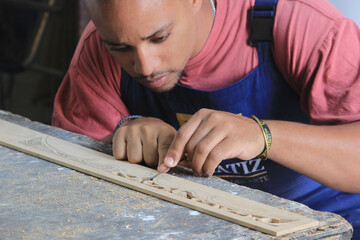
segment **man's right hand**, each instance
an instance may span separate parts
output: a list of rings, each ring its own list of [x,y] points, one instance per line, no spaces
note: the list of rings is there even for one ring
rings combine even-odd
[[[170,125],[157,118],[144,117],[126,122],[121,125],[115,133],[113,137],[113,154],[116,159],[121,160],[127,160],[132,163],[139,163],[143,161],[149,166],[157,166],[158,162],[163,160],[176,134],[176,130]]]

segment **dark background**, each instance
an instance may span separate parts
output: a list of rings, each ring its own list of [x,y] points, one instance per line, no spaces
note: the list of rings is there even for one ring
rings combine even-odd
[[[47,124],[51,124],[51,116],[53,109],[53,103],[56,92],[67,69],[80,35],[89,20],[84,7],[83,0],[0,0],[0,110],[5,110],[29,118],[34,121],[39,121]],[[360,18],[358,12],[360,5],[360,1],[346,0],[328,0],[347,16],[353,19],[359,26]],[[39,28],[39,21],[45,12],[49,14],[44,31],[39,42],[38,47],[30,64],[26,60],[31,52],[31,48],[34,44],[34,38],[35,34]],[[44,11],[44,6],[51,4],[54,1],[54,5],[51,11]],[[39,67],[46,69],[39,71]],[[49,74],[49,69],[52,74]]]
[[[0,0],[0,110],[5,110],[31,119],[31,120],[50,124],[54,98],[58,88],[66,72],[77,43],[82,31],[88,22],[88,17],[84,8],[82,0]],[[46,23],[43,33],[36,38],[36,34],[42,23]],[[37,51],[31,51],[37,42],[38,46]],[[30,54],[34,56],[33,60],[29,61]],[[49,14],[45,22],[44,14]],[[50,9],[47,7],[53,3]]]

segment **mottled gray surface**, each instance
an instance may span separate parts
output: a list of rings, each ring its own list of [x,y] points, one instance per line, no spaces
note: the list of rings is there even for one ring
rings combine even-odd
[[[275,239],[274,237],[204,214],[104,181],[16,151],[0,146],[0,239],[147,239]],[[351,226],[340,216],[330,213],[314,211],[301,204],[283,199],[263,192],[232,184],[217,178],[200,178],[194,177],[186,170],[179,168],[172,171],[177,176],[222,190],[266,204],[311,217],[321,222],[319,227],[279,237],[278,239],[319,239],[334,235],[340,235],[341,239],[350,239],[351,233]],[[7,112],[0,111],[0,118],[80,145],[111,154],[111,147],[88,137],[38,123]]]

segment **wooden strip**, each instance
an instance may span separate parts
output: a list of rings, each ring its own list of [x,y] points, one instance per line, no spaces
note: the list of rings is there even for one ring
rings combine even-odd
[[[49,161],[132,189],[208,214],[259,231],[276,236],[294,232],[318,225],[316,220],[267,205],[244,198],[219,190],[167,174],[163,174],[159,176],[152,181],[145,180],[154,175],[156,171],[146,167],[129,163],[125,161],[117,161],[112,156],[59,139],[24,127],[0,120],[0,144],[14,149]]]

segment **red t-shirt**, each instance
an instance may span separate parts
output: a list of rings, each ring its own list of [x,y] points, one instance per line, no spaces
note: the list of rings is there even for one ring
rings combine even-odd
[[[277,7],[274,29],[274,57],[278,67],[285,79],[296,91],[300,96],[303,110],[308,113],[313,124],[337,124],[360,120],[360,31],[358,26],[352,21],[344,16],[333,6],[325,0],[279,0]],[[112,57],[101,40],[94,25],[90,22],[82,35],[68,71],[57,94],[54,105],[53,125],[75,132],[81,133],[97,139],[102,139],[113,131],[119,120],[130,114],[122,101],[120,89],[121,67]],[[184,77],[180,80],[181,84],[200,90],[215,90],[234,83],[248,74],[258,65],[257,49],[248,45],[249,28],[248,23],[248,9],[254,4],[255,0],[222,0],[217,2],[216,18],[208,40],[201,52],[186,64]]]

